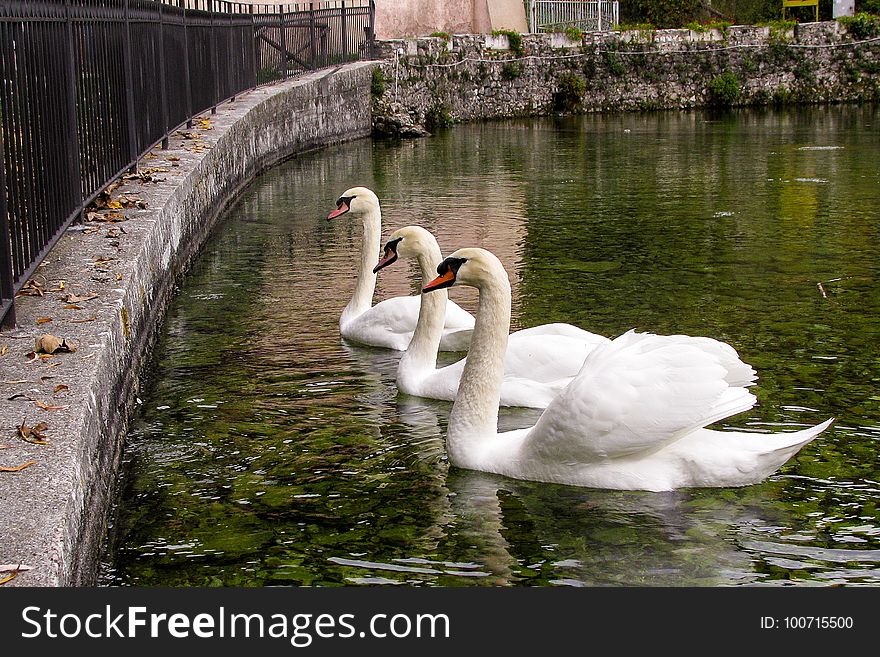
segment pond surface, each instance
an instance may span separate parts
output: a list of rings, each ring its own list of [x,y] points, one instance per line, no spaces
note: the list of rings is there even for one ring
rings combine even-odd
[[[418,585],[597,585],[880,584],[880,185],[880,110],[875,107],[826,107],[779,111],[602,115],[460,126],[428,139],[393,144],[358,141],[292,159],[262,176],[243,193],[196,263],[169,310],[142,405],[130,432],[116,518],[108,539],[102,584],[142,586],[215,586],[407,584]],[[669,493],[617,492],[524,482],[448,467],[443,448],[449,404],[398,395],[393,381],[399,353],[347,345],[338,336],[338,318],[353,289],[361,227],[346,218],[324,221],[340,192],[359,183],[375,189],[383,203],[384,233],[415,222],[435,232],[445,253],[465,245],[491,248],[508,267],[514,290],[514,328],[564,320],[612,337],[630,329],[713,336],[731,343],[759,372],[757,407],[720,425],[763,431],[812,425],[834,415],[838,422],[763,484],[737,489],[690,489]],[[418,275],[402,264],[380,272],[376,299],[413,292]],[[532,424],[539,411],[502,409],[502,429]],[[455,288],[451,297],[473,310],[473,291]]]

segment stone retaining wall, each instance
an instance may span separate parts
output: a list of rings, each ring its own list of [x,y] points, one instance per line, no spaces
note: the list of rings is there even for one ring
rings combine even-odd
[[[379,42],[385,91],[374,105],[377,118],[404,113],[417,125],[547,114],[557,111],[587,112],[613,110],[685,109],[715,104],[760,105],[799,102],[880,101],[880,37],[857,41],[837,22],[799,24],[794,30],[782,31],[767,27],[733,26],[724,31],[661,30],[588,33],[576,41],[563,34],[523,35],[519,50],[505,35],[462,35]]]
[[[0,391],[3,401],[0,410],[0,467],[29,466],[17,472],[0,472],[0,564],[23,564],[29,567],[6,586],[63,586],[94,584],[123,442],[145,364],[179,277],[187,268],[225,207],[256,174],[289,155],[370,134],[369,87],[373,63],[359,63],[311,73],[296,80],[248,92],[172,136],[169,150],[154,149],[139,165],[140,175],[130,176],[107,198],[123,206],[111,224],[106,211],[96,213],[105,219],[71,227],[55,246],[32,280],[41,283],[43,295],[17,298],[17,329],[0,334]],[[31,358],[36,337],[47,332],[76,345],[76,352]],[[17,438],[18,426],[32,427],[46,422],[44,445]],[[64,300],[71,293],[83,300]]]

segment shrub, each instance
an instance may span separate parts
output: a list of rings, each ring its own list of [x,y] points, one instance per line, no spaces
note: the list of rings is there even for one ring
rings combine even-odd
[[[372,71],[371,86],[371,95],[376,98],[379,98],[385,94],[385,77],[383,72],[380,67],[376,66]]]
[[[446,128],[452,126],[454,122],[452,118],[448,107],[442,104],[438,104],[429,109],[426,113],[425,120],[425,126],[428,131],[433,131],[439,128]]]
[[[576,41],[580,41],[583,37],[583,32],[578,28],[573,26],[569,26],[564,30],[564,34],[571,40]]]
[[[729,72],[725,72],[711,80],[708,86],[709,104],[717,106],[731,106],[737,101],[740,95],[741,91],[739,82],[735,75]]]
[[[512,30],[494,30],[492,33],[493,36],[506,36],[508,39],[509,48],[517,57],[521,57],[525,55],[525,51],[521,34]]]
[[[868,39],[876,36],[880,36],[880,17],[869,14],[864,12],[860,12],[851,17],[847,16],[841,17],[837,19],[840,24],[845,27],[848,33],[856,39]]]
[[[522,74],[522,67],[520,63],[516,62],[506,62],[501,69],[501,79],[509,81],[519,78]]]
[[[586,82],[579,76],[571,72],[566,72],[561,75],[557,82],[557,90],[553,95],[553,103],[555,111],[569,113],[578,111],[586,93]]]

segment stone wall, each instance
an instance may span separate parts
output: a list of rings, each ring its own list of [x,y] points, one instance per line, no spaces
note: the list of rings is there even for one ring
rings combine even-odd
[[[375,117],[408,115],[414,123],[429,126],[438,123],[548,114],[557,111],[587,112],[611,110],[646,110],[691,108],[715,104],[754,105],[795,102],[880,101],[880,37],[859,41],[837,22],[799,24],[794,30],[782,31],[767,27],[733,26],[724,31],[693,32],[687,29],[587,33],[578,41],[561,34],[522,35],[520,47],[505,36],[457,35],[448,40],[434,37],[380,42],[381,69],[385,79],[385,92],[374,105]]]
[[[245,93],[171,137],[169,150],[156,148],[139,163],[140,175],[128,176],[108,199],[138,199],[138,204],[125,205],[113,223],[94,221],[71,227],[50,252],[34,278],[45,286],[46,294],[16,299],[17,329],[0,335],[0,347],[7,346],[0,365],[4,401],[0,408],[0,435],[10,448],[0,450],[0,466],[30,465],[19,472],[5,473],[0,488],[0,562],[29,566],[7,586],[64,586],[94,584],[123,442],[145,366],[175,286],[227,205],[261,171],[290,155],[370,134],[369,88],[374,63],[358,63],[307,74],[297,79]],[[48,331],[79,347],[45,361],[25,355],[34,349],[36,337]],[[30,427],[46,421],[46,445],[13,439],[20,424]],[[76,305],[63,301],[67,292],[86,297]],[[33,402],[46,399],[53,406],[50,413]],[[43,326],[38,319],[52,319]]]

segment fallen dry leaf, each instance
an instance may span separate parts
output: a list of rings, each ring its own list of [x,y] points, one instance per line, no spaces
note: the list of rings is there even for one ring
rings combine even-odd
[[[8,344],[4,344],[0,349],[0,356],[5,356],[8,352],[9,354],[9,348]]]
[[[37,353],[49,354],[53,354],[57,352],[65,352],[72,353],[77,350],[76,346],[51,334],[44,334],[35,339],[35,347],[34,351]]]
[[[41,317],[36,320],[37,325],[48,323],[53,321],[53,317]]]
[[[27,571],[32,570],[32,567],[24,564],[0,564],[0,572],[23,572]]]
[[[17,428],[17,434],[20,439],[31,444],[44,445],[49,444],[46,436],[43,432],[50,426],[44,422],[39,423],[32,427],[28,427],[24,422],[19,426]]]
[[[0,472],[19,472],[38,463],[34,460],[31,460],[17,466],[7,467],[0,467]]]
[[[15,571],[1,578],[0,579],[0,585],[3,585],[13,580],[17,577],[19,571]]]
[[[65,410],[69,408],[69,405],[52,405],[38,400],[34,400],[34,404],[43,410],[48,411]]]
[[[113,211],[105,213],[97,212],[89,212],[86,216],[87,220],[91,222],[106,222],[113,223],[126,221],[127,219],[122,213]]]
[[[83,308],[74,304],[69,304],[64,306],[64,309],[75,310],[82,310]]]
[[[69,390],[69,386],[68,386],[64,384],[59,384],[55,386],[54,391],[56,394],[60,392],[67,391]]]
[[[26,283],[18,293],[17,296],[44,296],[44,286],[39,282],[33,279],[31,279]]]
[[[59,292],[64,290],[65,288],[65,281],[63,280],[59,280],[55,288],[52,288],[46,291],[50,292]]]
[[[5,449],[9,449],[13,447],[13,445],[5,444],[0,444],[0,450]]]
[[[63,301],[69,304],[74,304],[90,300],[98,297],[98,294],[94,293],[87,293],[84,295],[77,295],[73,293],[69,293],[61,298]]]
[[[95,321],[98,318],[95,316],[90,316],[90,317],[82,319],[74,319],[68,320],[72,323],[82,323]]]
[[[33,398],[23,393],[17,393],[8,398],[8,401],[13,401],[19,398],[22,398],[28,401],[35,401]]]
[[[5,380],[1,383],[8,385],[16,385],[26,383],[30,382],[27,380]]]

